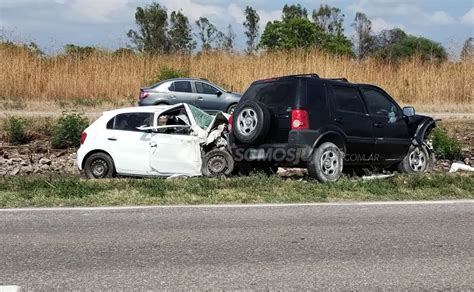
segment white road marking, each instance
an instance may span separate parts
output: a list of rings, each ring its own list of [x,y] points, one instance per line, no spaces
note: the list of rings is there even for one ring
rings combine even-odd
[[[102,207],[63,207],[41,208],[22,208],[0,209],[0,212],[18,212],[41,211],[98,211],[121,210],[159,209],[178,208],[257,208],[280,207],[290,207],[313,206],[369,206],[392,205],[432,205],[455,204],[474,204],[474,200],[445,200],[441,201],[391,201],[369,202],[351,202],[329,203],[305,203],[271,204],[226,204],[218,205],[220,204],[210,205],[171,205],[139,206],[124,206]]]
[[[21,288],[19,286],[11,285],[7,286],[3,285],[4,286],[0,285],[0,292],[16,292],[21,291]]]

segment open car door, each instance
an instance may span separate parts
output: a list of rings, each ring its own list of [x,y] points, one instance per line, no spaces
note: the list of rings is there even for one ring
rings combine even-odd
[[[200,139],[196,136],[188,134],[176,134],[172,131],[178,128],[174,128],[173,130],[167,133],[157,133],[151,138],[150,145],[150,165],[153,170],[164,176],[173,175],[185,175],[194,176],[201,175],[202,160],[201,153]],[[165,128],[157,127],[160,129],[167,129]]]
[[[150,166],[152,170],[161,176],[181,175],[196,176],[201,175],[202,162],[201,149],[202,137],[200,138],[194,130],[195,120],[189,112],[189,107],[185,104],[180,104],[157,115],[156,126],[140,129],[143,130],[150,130],[154,133],[149,142],[150,150]]]

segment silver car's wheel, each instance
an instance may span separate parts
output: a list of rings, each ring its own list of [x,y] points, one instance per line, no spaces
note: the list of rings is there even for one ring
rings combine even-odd
[[[232,104],[234,105],[229,106],[227,110],[227,113],[232,115],[234,113],[235,109],[237,106],[237,104]]]
[[[254,109],[250,108],[244,108],[240,113],[237,119],[237,122],[239,125],[238,129],[241,135],[246,136],[248,136],[252,134],[255,130],[257,126],[258,120],[257,114]]]
[[[409,160],[408,158],[410,168],[415,172],[424,172],[426,168],[427,164],[428,158],[426,155],[425,151],[421,151],[419,147],[417,147],[410,153],[409,154]]]

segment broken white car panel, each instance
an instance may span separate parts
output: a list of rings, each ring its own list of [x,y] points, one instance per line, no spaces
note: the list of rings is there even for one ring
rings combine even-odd
[[[135,176],[161,176],[165,177],[178,175],[197,176],[204,174],[209,176],[230,174],[233,169],[233,160],[227,149],[228,144],[226,138],[229,115],[222,113],[212,116],[191,105],[185,104],[180,104],[172,106],[160,106],[127,108],[104,112],[102,116],[84,131],[81,138],[81,145],[78,151],[77,162],[79,169],[84,171],[88,178],[99,178],[112,177],[116,175]]]

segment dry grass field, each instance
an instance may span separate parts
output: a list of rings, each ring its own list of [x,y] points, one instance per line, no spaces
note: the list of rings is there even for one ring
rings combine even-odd
[[[146,85],[147,81],[156,76],[161,68],[167,67],[188,71],[190,76],[207,78],[228,89],[243,92],[253,80],[288,74],[316,72],[323,77],[346,77],[353,82],[376,84],[387,90],[392,96],[402,104],[414,104],[419,110],[435,112],[474,112],[473,92],[474,84],[473,63],[468,62],[425,63],[415,59],[405,61],[399,64],[385,64],[373,59],[358,61],[317,52],[271,53],[254,56],[221,53],[193,56],[168,55],[164,56],[118,55],[102,53],[83,58],[59,56],[49,57],[37,57],[24,50],[0,48],[0,98],[6,101],[27,101],[48,104],[67,100],[88,99],[101,99],[111,102],[136,99],[140,86]]]

